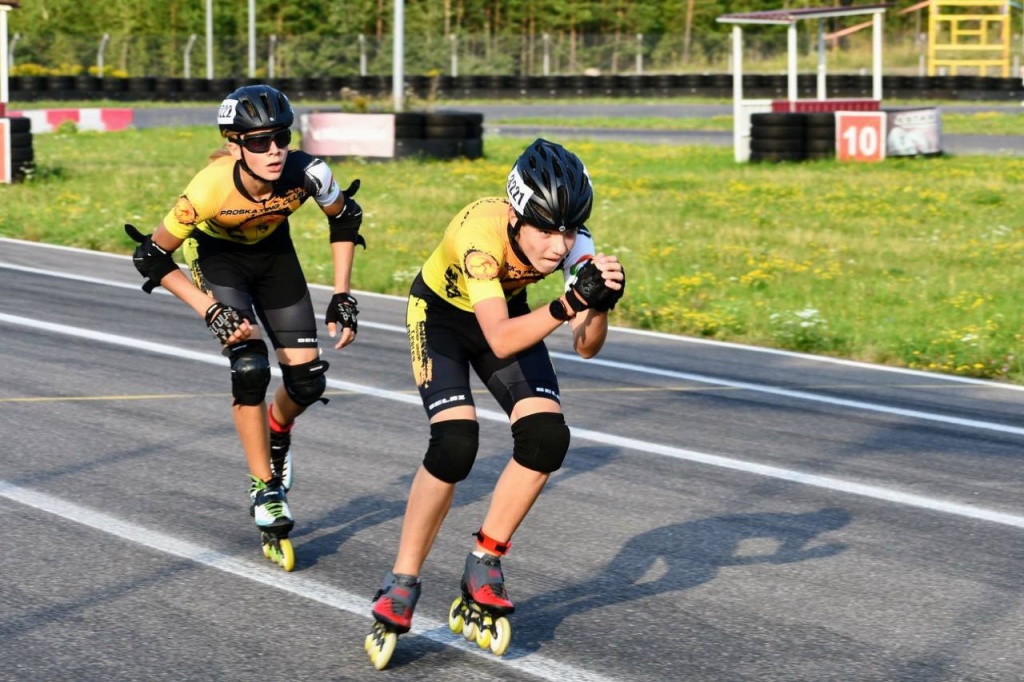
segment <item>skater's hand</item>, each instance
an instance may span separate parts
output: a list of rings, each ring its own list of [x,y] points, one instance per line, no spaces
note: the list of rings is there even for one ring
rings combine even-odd
[[[575,312],[579,313],[588,308],[601,312],[607,312],[613,308],[624,293],[625,283],[624,269],[616,257],[599,254],[580,269],[565,295],[566,300]]]
[[[340,349],[354,341],[358,328],[358,315],[357,300],[346,292],[333,294],[325,316],[325,322],[328,328],[329,335],[332,339],[340,332],[340,338],[333,348]]]
[[[252,332],[250,324],[241,311],[237,309],[219,302],[215,302],[206,310],[205,321],[212,334],[224,345],[232,345],[248,339]]]

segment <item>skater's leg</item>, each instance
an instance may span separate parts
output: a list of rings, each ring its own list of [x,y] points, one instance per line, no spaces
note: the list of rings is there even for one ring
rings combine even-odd
[[[271,402],[272,416],[277,423],[286,428],[290,426],[294,420],[306,410],[309,404],[317,399],[303,405],[295,401],[290,395],[284,384],[280,384],[275,391]],[[319,348],[281,348],[276,351],[279,364],[289,366],[297,366],[312,362],[319,358]]]
[[[411,487],[403,524],[398,555],[392,571],[396,574],[418,575],[451,505],[457,481],[465,477],[476,454],[476,435],[468,433],[475,424],[475,407],[461,406],[443,411],[431,420],[432,439],[424,463],[417,472]],[[450,429],[454,425],[459,425],[455,430]],[[437,461],[450,460],[442,464]]]
[[[550,475],[550,471],[558,468],[564,453],[559,433],[537,432],[538,427],[517,428],[515,424],[526,425],[534,415],[545,414],[560,415],[560,408],[557,402],[541,398],[528,398],[517,403],[511,414],[512,427],[516,437],[516,456],[506,466],[496,485],[482,528],[484,534],[500,542],[508,542],[524,519],[543,489]],[[494,552],[478,543],[476,551]]]
[[[411,489],[403,522],[399,550],[393,569],[394,573],[418,576],[422,565],[428,554],[451,505],[455,489],[455,484],[449,484],[434,477],[421,466],[415,476]]]
[[[266,403],[261,403],[257,405],[234,405],[232,409],[233,420],[252,476],[266,482],[272,478],[269,453],[269,432]]]
[[[324,375],[327,363],[319,361],[319,352],[317,348],[278,348],[277,355],[284,379],[275,391],[268,412],[270,431],[270,453],[273,476],[280,478],[286,490],[291,488],[293,481],[293,472],[291,445],[291,431],[296,418],[304,412],[310,404],[320,399],[326,386]]]

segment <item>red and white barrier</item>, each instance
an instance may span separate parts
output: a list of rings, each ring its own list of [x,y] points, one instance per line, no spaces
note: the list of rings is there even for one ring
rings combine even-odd
[[[124,129],[130,126],[133,120],[133,110],[117,108],[84,108],[72,109],[48,109],[17,111],[8,111],[9,116],[20,116],[29,118],[32,122],[31,127],[32,133],[48,133],[53,132],[63,123],[70,121],[74,123],[80,131],[115,131]]]

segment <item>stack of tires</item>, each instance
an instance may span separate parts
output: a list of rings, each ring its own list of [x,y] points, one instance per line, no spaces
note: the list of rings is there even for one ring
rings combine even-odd
[[[751,115],[750,162],[775,162],[802,161],[807,159],[807,115],[800,113],[776,113],[755,113]]]
[[[13,182],[21,182],[34,171],[34,154],[30,119],[26,117],[11,117],[6,119],[9,123],[10,131],[11,178]]]
[[[461,157],[475,159],[483,157],[483,114],[472,112],[441,112],[437,113],[408,112],[395,114],[395,158],[420,157],[439,159],[451,159]]]
[[[834,159],[836,155],[836,118],[834,112],[806,113],[806,144],[808,160]]]
[[[751,148],[750,161],[762,161],[775,162],[832,159],[836,157],[836,128],[835,115],[832,111],[821,113],[757,113],[751,115]]]

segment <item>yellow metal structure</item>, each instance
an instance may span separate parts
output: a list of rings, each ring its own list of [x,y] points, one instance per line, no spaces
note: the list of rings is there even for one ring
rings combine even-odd
[[[957,75],[962,68],[982,76],[999,75],[1005,78],[1010,76],[1010,9],[1008,0],[931,0],[929,6],[928,31],[928,52],[927,73],[934,76],[941,67],[949,68],[949,75]]]

